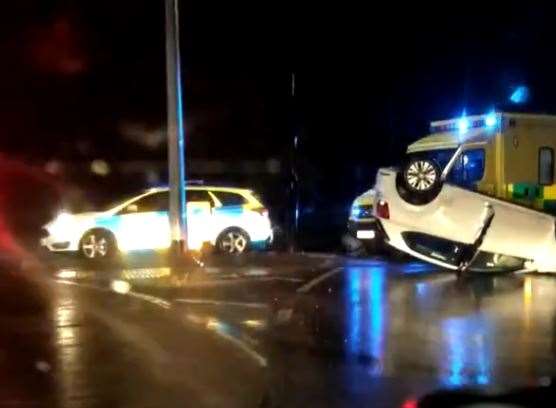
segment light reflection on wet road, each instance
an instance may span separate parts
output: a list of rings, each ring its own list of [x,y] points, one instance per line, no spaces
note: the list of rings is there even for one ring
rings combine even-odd
[[[390,262],[378,259],[352,260],[281,262],[278,256],[269,263],[211,267],[208,272],[200,269],[186,273],[163,265],[146,265],[99,270],[81,266],[59,266],[51,270],[56,280],[99,288],[107,294],[114,289],[113,282],[127,282],[129,293],[141,300],[161,300],[184,321],[207,332],[206,336],[220,336],[230,347],[269,372],[266,396],[287,406],[322,400],[331,405],[366,404],[373,399],[375,406],[399,406],[408,395],[419,395],[440,388],[476,387],[531,384],[556,373],[555,355],[556,333],[556,277],[539,275],[481,275],[458,281],[451,273],[439,271],[421,262]],[[62,348],[65,361],[84,362],[71,348],[72,342],[80,342],[80,328],[67,322],[78,319],[82,312],[70,304],[55,304],[56,344]],[[76,379],[69,368],[61,376],[62,395],[70,395],[76,381],[87,385],[88,377]],[[223,361],[215,355],[202,362],[216,370]],[[309,284],[328,272],[327,279]],[[296,290],[302,286],[310,288],[305,294]],[[83,374],[87,372],[87,367],[76,369]],[[95,388],[84,385],[81,389]]]
[[[553,346],[556,334],[556,278],[549,276],[532,275],[522,276],[512,275],[474,276],[465,281],[458,281],[449,274],[424,274],[416,279],[414,265],[409,266],[411,278],[407,279],[405,266],[395,273],[386,263],[376,266],[346,266],[345,273],[324,284],[320,293],[314,293],[313,303],[318,304],[322,315],[318,320],[331,322],[343,320],[343,333],[334,327],[319,331],[318,335],[334,337],[340,342],[344,334],[347,356],[366,357],[373,367],[372,375],[408,377],[413,376],[433,376],[438,383],[447,387],[476,386],[521,382],[529,383],[537,381],[540,377],[556,374],[556,367]],[[338,295],[343,295],[345,307],[337,299]]]

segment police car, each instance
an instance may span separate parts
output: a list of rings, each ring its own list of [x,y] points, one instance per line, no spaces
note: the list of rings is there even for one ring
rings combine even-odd
[[[106,211],[71,214],[63,211],[53,220],[44,226],[44,236],[41,240],[41,245],[53,252],[62,252],[77,251],[87,259],[100,259],[112,256],[119,251],[124,252],[136,250],[156,250],[170,248],[171,238],[168,210],[169,200],[169,188],[153,188],[110,207]],[[198,250],[206,243],[210,243],[223,253],[240,254],[255,246],[265,247],[272,239],[272,228],[268,212],[255,193],[248,189],[211,186],[188,186],[186,195],[187,199],[188,241],[189,249]]]
[[[350,211],[347,228],[350,236],[354,239],[361,245],[369,252],[375,252],[378,250],[377,243],[380,239],[377,227],[377,221],[373,213],[373,209],[375,197],[375,192],[371,189],[355,198]]]

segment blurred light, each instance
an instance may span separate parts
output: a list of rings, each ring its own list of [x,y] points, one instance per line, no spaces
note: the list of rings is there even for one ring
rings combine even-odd
[[[348,292],[346,298],[347,302],[347,306],[346,310],[348,314],[347,318],[348,324],[347,342],[348,352],[352,355],[356,355],[360,353],[360,342],[362,337],[361,320],[363,310],[360,304],[361,300],[361,288],[362,274],[363,272],[361,268],[351,268],[348,272]]]
[[[45,162],[44,168],[45,172],[55,175],[62,173],[63,169],[63,164],[59,161],[55,160],[51,160],[46,163]]]
[[[486,385],[489,383],[489,379],[487,375],[483,374],[479,374],[477,377],[477,383],[480,385]]]
[[[415,262],[410,262],[403,265],[401,269],[404,274],[411,274],[426,273],[431,271],[431,267],[427,264],[419,261],[413,261]]]
[[[385,299],[384,295],[385,285],[385,269],[381,267],[362,268],[358,267],[350,267],[347,271],[347,278],[346,309],[348,326],[346,342],[347,352],[353,356],[371,356],[376,362],[372,368],[373,374],[380,374],[382,370],[382,361],[384,350]]]
[[[57,277],[63,279],[72,279],[77,277],[77,272],[74,270],[66,269],[62,269],[57,273]]]
[[[467,132],[469,128],[469,122],[467,118],[463,117],[458,121],[458,129],[461,134],[463,134]]]
[[[472,384],[485,385],[490,383],[491,367],[494,355],[492,345],[492,338],[484,336],[490,332],[489,320],[475,316],[467,318],[454,318],[446,319],[442,324],[442,332],[445,343],[447,347],[446,362],[448,365],[448,372],[443,379],[446,384],[450,387],[458,387]]]
[[[418,407],[418,403],[416,399],[412,398],[405,400],[402,405],[401,408],[416,408]]]
[[[185,318],[190,322],[196,324],[203,324],[205,323],[205,319],[197,315],[193,314],[186,314]]]
[[[356,237],[359,239],[374,239],[375,237],[375,231],[371,230],[358,230],[356,234]]]
[[[351,216],[354,218],[358,218],[361,212],[361,208],[359,206],[355,205],[351,207]]]
[[[127,294],[131,289],[131,285],[128,282],[120,280],[113,280],[110,286],[113,291],[117,293],[123,294]]]
[[[221,334],[229,335],[230,330],[230,326],[227,324],[215,318],[209,317],[206,322],[206,328],[212,330],[216,331]]]
[[[380,362],[383,356],[384,328],[384,306],[385,301],[384,297],[385,285],[385,269],[380,267],[376,267],[369,270],[368,278],[370,278],[370,284],[368,288],[367,299],[368,303],[367,305],[371,319],[370,325],[371,343],[371,347],[370,351],[372,356]],[[380,371],[381,369],[378,365],[374,368]]]
[[[516,104],[521,104],[526,102],[529,98],[529,89],[525,86],[521,85],[523,86],[518,86],[513,92],[510,97],[510,101]]]
[[[527,277],[525,280],[524,285],[524,298],[526,302],[530,302],[533,296],[533,291],[532,282],[531,278]]]
[[[47,229],[53,237],[65,237],[73,235],[78,227],[78,226],[71,214],[64,212],[60,212],[57,216],[51,223],[47,225]]]
[[[425,295],[427,288],[427,283],[425,282],[420,282],[416,284],[416,289],[418,296],[422,296]]]
[[[242,322],[244,323],[243,324],[248,327],[260,329],[260,328],[264,328],[266,326],[266,322],[263,320],[246,320]]]
[[[90,167],[91,172],[97,175],[103,176],[103,177],[108,175],[109,174],[111,170],[109,164],[104,160],[97,159],[92,161]]]
[[[43,360],[39,360],[35,362],[35,367],[37,370],[45,373],[50,371],[51,369],[51,365],[47,362]]]
[[[146,279],[153,279],[165,277],[170,276],[171,272],[170,268],[164,267],[158,268],[140,268],[125,270],[123,270],[121,276],[125,279],[129,280]]]
[[[466,155],[464,155],[463,158],[463,162],[464,166],[468,164],[469,160],[468,156]]]
[[[496,125],[497,121],[496,113],[492,112],[487,115],[485,119],[485,125],[488,127],[492,127]]]

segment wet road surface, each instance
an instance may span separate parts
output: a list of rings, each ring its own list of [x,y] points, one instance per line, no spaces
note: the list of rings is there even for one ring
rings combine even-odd
[[[62,406],[183,406],[195,400],[194,406],[402,406],[405,402],[440,388],[519,386],[543,383],[556,374],[556,276],[529,274],[474,275],[463,280],[428,265],[412,261],[397,262],[381,259],[348,259],[326,256],[255,255],[244,258],[216,258],[207,260],[205,266],[169,266],[163,259],[146,257],[109,265],[92,266],[68,257],[43,263],[45,280],[34,295],[24,295],[25,300],[38,298],[36,306],[17,314],[4,311],[5,326],[11,329],[1,345],[5,351],[21,340],[25,351],[1,361],[14,381],[6,384],[1,398],[34,402],[47,398]],[[20,309],[19,302],[12,302],[12,308]]]

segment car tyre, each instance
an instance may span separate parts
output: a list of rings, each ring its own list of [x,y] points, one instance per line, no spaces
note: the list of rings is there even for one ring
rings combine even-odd
[[[100,229],[94,229],[85,233],[80,241],[79,248],[79,252],[83,258],[93,261],[99,261],[113,258],[117,252],[117,245],[114,236],[108,231]]]
[[[239,228],[231,228],[222,232],[219,236],[216,241],[216,245],[218,252],[233,255],[239,255],[247,252],[250,246],[250,238],[248,234],[243,230]]]
[[[414,205],[424,205],[433,201],[438,195],[442,187],[441,172],[440,168],[434,161],[422,158],[415,158],[406,163],[401,172],[397,174],[396,184],[399,195],[405,201]]]

